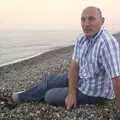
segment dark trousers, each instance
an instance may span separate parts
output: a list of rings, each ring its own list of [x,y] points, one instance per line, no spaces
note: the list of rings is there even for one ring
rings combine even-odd
[[[19,99],[22,101],[43,101],[49,104],[56,105],[64,105],[65,103],[65,99],[68,94],[68,79],[67,77],[68,75],[66,71],[64,74],[58,75],[52,75],[45,77],[44,77],[40,79],[40,83],[36,86],[28,90],[21,93],[19,93]],[[77,104],[93,104],[101,102],[104,102],[106,99],[105,98],[97,97],[88,96],[83,94],[77,89]]]

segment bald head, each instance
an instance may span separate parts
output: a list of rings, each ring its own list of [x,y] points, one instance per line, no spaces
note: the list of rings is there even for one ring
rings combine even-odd
[[[100,17],[102,17],[102,13],[100,9],[101,8],[98,8],[94,6],[90,6],[86,8],[85,8],[82,13],[83,15],[83,13],[88,11],[92,11],[96,12],[96,14]]]
[[[85,33],[86,37],[89,37],[87,38],[94,36],[100,29],[104,22],[104,18],[102,17],[102,13],[100,9],[96,7],[92,6],[88,6],[90,7],[85,8],[82,13],[81,18],[81,23],[83,31]]]

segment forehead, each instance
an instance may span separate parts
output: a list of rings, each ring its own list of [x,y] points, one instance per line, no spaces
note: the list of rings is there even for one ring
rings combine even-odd
[[[96,17],[100,17],[100,15],[99,11],[95,8],[88,8],[84,10],[83,11],[81,17],[91,17],[89,16]]]

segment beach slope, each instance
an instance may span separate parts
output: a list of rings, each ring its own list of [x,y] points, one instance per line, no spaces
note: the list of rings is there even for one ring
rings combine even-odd
[[[11,109],[11,110],[6,107],[5,108],[4,102],[0,101],[0,120],[4,120],[2,119],[9,120],[120,120],[119,114],[119,110],[117,108],[114,103],[114,101],[111,101],[103,105],[80,105],[77,109],[70,111],[67,110],[63,107],[57,107],[45,104],[39,103],[41,102],[36,102],[24,103],[17,106],[15,107],[17,108]],[[0,88],[9,88],[13,90],[14,91],[18,91],[28,89],[39,82],[40,77],[47,75],[51,73],[61,73],[66,70],[68,70],[66,68],[68,61],[72,54],[72,46],[67,46],[69,47],[66,47],[50,51],[39,56],[27,60],[12,64],[1,67],[0,68]],[[120,35],[116,33],[115,37],[120,41]]]

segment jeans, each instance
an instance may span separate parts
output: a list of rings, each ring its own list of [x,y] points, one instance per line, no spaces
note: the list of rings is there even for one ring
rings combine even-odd
[[[56,105],[64,105],[65,103],[65,99],[68,94],[68,77],[67,79],[68,73],[66,72],[60,75],[52,75],[45,77],[44,77],[40,79],[40,83],[36,86],[28,90],[18,94],[18,96],[21,102],[22,101],[43,101],[49,104]],[[88,96],[83,94],[77,89],[77,104],[93,104],[101,102],[104,102],[106,99],[105,98],[97,97]]]

